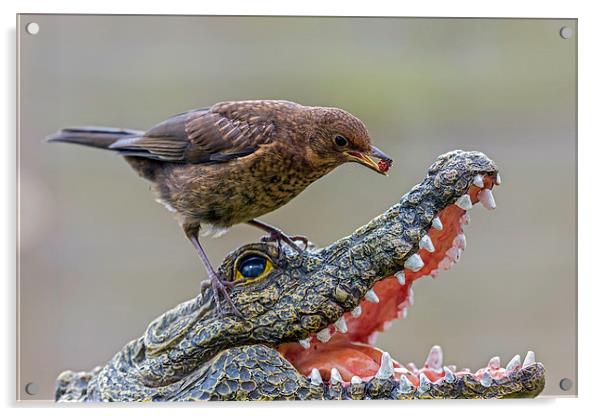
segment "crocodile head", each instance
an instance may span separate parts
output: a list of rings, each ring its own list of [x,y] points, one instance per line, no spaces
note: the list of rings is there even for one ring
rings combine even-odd
[[[421,369],[412,364],[405,366],[375,346],[377,333],[387,330],[393,320],[404,317],[413,300],[412,283],[421,277],[434,276],[450,268],[460,257],[467,244],[462,226],[469,222],[468,210],[479,202],[489,209],[496,208],[491,189],[501,182],[496,165],[481,152],[452,151],[439,157],[431,166],[425,179],[402,197],[400,202],[350,235],[322,249],[311,250],[302,255],[287,247],[263,243],[246,245],[227,255],[220,268],[221,275],[235,283],[230,297],[244,318],[217,315],[208,284],[196,298],[177,306],[151,323],[143,337],[131,342],[104,367],[87,374],[83,389],[79,373],[65,372],[58,378],[57,399],[68,400],[312,399],[363,398],[482,398],[535,397],[544,387],[544,368],[529,351],[523,363],[517,355],[503,368],[498,357],[493,357],[487,366],[474,372],[444,366],[440,346],[433,347]]]

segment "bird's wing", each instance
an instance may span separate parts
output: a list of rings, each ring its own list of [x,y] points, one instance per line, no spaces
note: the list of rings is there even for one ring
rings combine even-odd
[[[261,145],[270,143],[275,129],[272,112],[268,111],[258,102],[254,105],[248,102],[231,102],[217,104],[210,108],[203,108],[176,115],[150,129],[142,137],[119,140],[110,147],[127,156],[138,156],[162,161],[180,163],[210,163],[223,162],[251,154]]]

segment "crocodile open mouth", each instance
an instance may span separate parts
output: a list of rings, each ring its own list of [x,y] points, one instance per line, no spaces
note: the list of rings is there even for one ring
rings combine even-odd
[[[452,204],[443,209],[432,222],[430,230],[419,242],[419,250],[406,261],[404,269],[375,283],[354,310],[346,313],[334,323],[308,338],[297,343],[280,344],[279,351],[301,373],[313,379],[328,380],[336,378],[344,384],[371,380],[381,372],[388,373],[401,382],[419,388],[424,384],[469,374],[486,386],[496,380],[501,380],[520,369],[535,363],[533,352],[528,352],[522,365],[519,356],[515,356],[505,368],[501,367],[499,357],[493,357],[487,366],[472,373],[467,369],[456,371],[455,366],[444,366],[440,346],[433,346],[423,366],[419,368],[411,363],[404,365],[391,358],[389,354],[374,346],[378,333],[386,331],[394,320],[405,316],[413,301],[412,283],[423,276],[436,277],[439,272],[447,270],[457,262],[466,248],[466,238],[462,227],[470,222],[468,211],[479,201],[487,210],[495,209],[492,187],[501,183],[499,175],[476,175],[467,193]]]

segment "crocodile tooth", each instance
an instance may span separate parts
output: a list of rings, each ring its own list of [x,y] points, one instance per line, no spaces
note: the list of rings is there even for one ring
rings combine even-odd
[[[365,297],[366,300],[373,303],[379,303],[379,299],[374,290],[372,289],[371,289],[366,292]]]
[[[453,247],[449,249],[453,251],[450,252],[453,254],[452,260],[456,263],[460,260],[461,256],[462,256],[463,250],[457,247]]]
[[[389,321],[385,321],[383,324],[383,331],[385,332],[389,330],[392,326],[393,324],[393,320]]]
[[[464,233],[460,233],[455,237],[453,241],[453,245],[460,249],[465,250],[466,248],[466,244],[467,242],[466,237]]]
[[[449,257],[446,256],[440,261],[437,267],[445,271],[450,269],[449,268],[451,267],[452,261]]]
[[[490,359],[487,367],[494,370],[498,370],[499,369],[501,365],[501,361],[499,356],[495,356]]]
[[[383,352],[381,358],[381,364],[379,369],[375,377],[382,380],[386,379],[390,379],[393,375],[394,371],[393,370],[393,364],[391,356],[388,352]]]
[[[449,365],[447,366],[449,370],[455,373],[456,369],[456,365]]]
[[[443,355],[441,347],[435,344],[431,349],[429,353],[425,362],[424,366],[436,371],[440,371],[443,364]]]
[[[317,368],[313,368],[311,371],[310,379],[310,383],[313,385],[319,386],[323,384],[323,382],[319,371]]]
[[[396,271],[395,276],[400,284],[400,285],[404,285],[405,283],[405,273],[402,269],[402,271],[397,272]]]
[[[407,318],[408,314],[408,308],[406,307],[405,306],[402,310],[402,315],[404,319]]]
[[[418,371],[417,367],[416,366],[413,362],[409,362],[406,367],[413,373],[417,373]]]
[[[455,375],[451,369],[446,366],[444,366],[443,369],[445,374],[444,379],[447,383],[453,383],[455,380],[456,379]]]
[[[323,329],[316,334],[316,338],[320,341],[324,343],[327,342],[330,338],[331,337],[330,332],[328,327]]]
[[[479,200],[486,209],[491,210],[495,209],[496,205],[495,200],[493,196],[493,192],[489,189],[485,188],[487,189],[482,189],[478,194],[478,198]]]
[[[309,349],[310,347],[310,338],[306,338],[298,341],[301,346],[305,349]]]
[[[488,370],[486,370],[482,375],[480,379],[480,384],[485,387],[490,387],[492,383],[492,377]]]
[[[344,316],[341,316],[334,324],[335,328],[341,333],[345,333],[349,330],[348,329]]]
[[[362,311],[362,309],[360,305],[357,305],[351,312],[351,316],[355,318],[359,317],[361,315]]]
[[[424,249],[431,253],[435,252],[435,248],[428,234],[425,234],[421,239],[419,242],[419,247]]]
[[[496,185],[501,185],[501,183],[502,183],[500,174],[499,173],[496,175],[496,179],[495,181]]]
[[[525,368],[535,363],[535,353],[532,351],[528,351],[523,362],[522,367]]]
[[[473,184],[480,188],[482,188],[484,187],[483,176],[479,174],[478,176],[477,174],[473,180]]]
[[[423,373],[420,373],[419,380],[420,378],[420,383],[418,389],[419,393],[423,393],[429,390],[431,386],[431,383],[427,376]]]
[[[507,365],[506,368],[506,373],[510,374],[516,371],[521,368],[521,360],[520,355],[516,354],[510,361]]]
[[[456,262],[458,261],[460,257],[459,250],[457,247],[453,246],[447,250],[446,253],[447,257],[449,257],[452,261]]]
[[[471,201],[470,197],[467,193],[456,200],[455,205],[467,211],[468,210],[472,209],[473,205]]]
[[[394,372],[409,372],[409,370],[402,364],[398,363],[399,367],[395,367],[394,370]]]
[[[343,381],[340,373],[338,369],[336,368],[331,368],[331,374],[330,383],[333,384],[339,384]]]
[[[414,304],[414,293],[413,288],[411,288],[409,289],[408,300],[409,304],[412,305]]]
[[[404,266],[414,272],[416,272],[420,270],[424,265],[424,263],[422,259],[419,255],[415,253],[410,256],[405,262]]]
[[[460,218],[460,223],[464,225],[468,225],[470,222],[470,216],[467,212],[462,216]]]
[[[456,260],[457,263],[459,261],[462,255],[463,251],[463,249],[458,248]]]
[[[435,230],[437,230],[441,231],[443,228],[443,224],[439,218],[440,217],[435,217],[432,224],[431,224]]]
[[[401,375],[399,381],[399,386],[400,392],[405,394],[412,393],[414,390],[414,386],[405,375]]]
[[[355,375],[351,378],[351,384],[362,384],[363,382],[361,378],[359,376]]]

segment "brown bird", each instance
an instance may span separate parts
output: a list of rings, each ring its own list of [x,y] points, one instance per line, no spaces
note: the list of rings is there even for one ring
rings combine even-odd
[[[139,175],[150,181],[159,201],[170,211],[175,213],[187,237],[193,244],[211,280],[216,304],[220,306],[220,293],[238,314],[225,289],[233,284],[222,279],[213,268],[198,239],[199,231],[219,233],[236,224],[245,222],[269,233],[269,240],[286,243],[302,252],[294,241],[300,240],[308,244],[304,237],[290,237],[278,229],[256,219],[284,205],[301,192],[310,184],[345,162],[356,162],[385,175],[393,160],[371,144],[369,133],[361,121],[346,111],[336,108],[303,106],[289,101],[269,100],[225,102],[175,115],[146,131],[97,127],[66,128],[49,137],[48,141],[74,143],[116,151],[124,157]],[[378,164],[371,157],[381,159]]]

